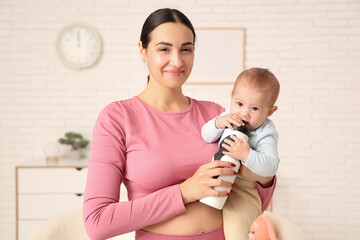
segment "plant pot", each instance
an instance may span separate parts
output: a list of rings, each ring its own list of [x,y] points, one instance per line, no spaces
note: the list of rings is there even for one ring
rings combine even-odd
[[[82,158],[83,156],[82,150],[80,149],[75,149],[77,150],[72,149],[68,152],[67,156],[69,159],[73,159],[78,160]]]

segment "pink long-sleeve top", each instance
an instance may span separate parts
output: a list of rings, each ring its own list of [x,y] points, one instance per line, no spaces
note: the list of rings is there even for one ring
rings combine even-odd
[[[129,99],[115,102],[108,105],[101,111],[94,127],[84,200],[84,220],[86,230],[91,239],[103,239],[140,229],[171,218],[186,211],[180,190],[179,184],[192,176],[200,166],[210,161],[218,148],[217,143],[207,144],[201,137],[201,129],[202,125],[224,111],[223,107],[212,102],[200,101],[189,98],[191,103],[187,110],[180,112],[161,112],[144,103],[138,96]],[[263,210],[268,206],[276,184],[275,180],[273,186],[265,189],[258,185],[258,190],[263,202]],[[129,201],[120,201],[120,186],[122,181],[126,187]]]

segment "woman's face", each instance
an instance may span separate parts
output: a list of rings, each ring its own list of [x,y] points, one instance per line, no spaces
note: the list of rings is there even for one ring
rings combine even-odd
[[[169,88],[178,88],[182,86],[190,75],[193,66],[194,56],[194,43],[193,41],[194,37],[192,32],[186,25],[179,23],[173,23],[165,23],[160,25],[153,30],[150,36],[151,40],[146,49],[142,48],[141,42],[139,42],[140,53],[143,59],[147,62],[150,78],[150,82],[154,81]]]

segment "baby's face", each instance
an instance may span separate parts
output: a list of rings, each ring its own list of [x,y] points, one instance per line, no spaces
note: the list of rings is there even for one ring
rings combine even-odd
[[[242,120],[246,122],[246,127],[250,130],[254,130],[260,127],[263,123],[266,118],[272,114],[271,110],[274,106],[269,106],[270,97],[265,90],[263,91],[252,88],[243,83],[238,83],[235,88],[231,95],[231,99],[230,112],[239,115]]]

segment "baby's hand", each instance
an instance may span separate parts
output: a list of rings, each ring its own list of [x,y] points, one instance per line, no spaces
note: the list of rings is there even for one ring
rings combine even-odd
[[[231,113],[223,116],[219,116],[215,121],[216,128],[220,129],[223,128],[227,127],[233,130],[233,128],[231,125],[231,123],[236,125],[239,126],[245,125],[240,117],[236,114],[233,114]]]
[[[238,138],[234,135],[230,136],[232,140],[228,139],[224,139],[225,143],[222,144],[222,148],[223,147],[228,151],[223,151],[223,154],[231,157],[235,159],[241,160],[245,163],[246,163],[250,152],[250,146],[249,146],[247,138],[243,137]]]

